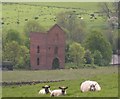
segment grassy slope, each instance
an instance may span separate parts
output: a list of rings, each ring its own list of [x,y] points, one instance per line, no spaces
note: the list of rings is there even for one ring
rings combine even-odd
[[[42,26],[44,26],[47,31],[52,25],[56,23],[56,19],[55,18],[58,13],[65,11],[76,11],[76,13],[78,17],[80,16],[84,17],[84,19],[89,28],[94,27],[94,26],[99,27],[104,24],[104,20],[100,17],[97,18],[99,19],[92,21],[91,22],[90,18],[89,14],[98,11],[98,3],[64,3],[60,2],[60,3],[28,3],[27,5],[21,4],[3,4],[2,9],[2,15],[4,24],[3,26],[3,30],[14,29],[18,30],[19,32],[23,33],[24,29],[24,26],[26,23],[25,19],[32,20],[36,20],[33,18],[37,17],[40,18],[35,21],[39,22]],[[18,25],[17,23],[18,19],[20,23]],[[35,6],[35,5],[39,5],[40,6]],[[73,9],[73,8],[77,8],[78,9]],[[59,8],[60,7],[62,8]]]
[[[98,3],[97,2],[37,2],[37,3],[34,2],[34,3],[29,3],[29,4],[42,5],[42,6],[53,6],[53,7],[81,8],[81,9],[89,9],[90,10],[90,9],[92,10],[98,7]],[[27,4],[28,4],[28,3]],[[88,8],[89,7],[89,8]]]
[[[54,79],[58,77],[60,80],[60,78],[63,79],[63,78],[67,80],[66,81],[60,82],[48,83],[44,83],[33,85],[25,85],[20,87],[20,86],[3,87],[3,97],[11,97],[9,96],[16,97],[21,97],[19,96],[26,97],[49,97],[49,95],[39,95],[38,92],[41,88],[42,86],[46,84],[50,85],[52,90],[58,88],[60,86],[67,86],[69,87],[67,91],[68,94],[65,96],[70,97],[104,97],[114,97],[118,96],[118,81],[117,68],[115,67],[105,67],[107,68],[91,69],[73,70],[52,71],[37,71],[33,73],[33,71],[31,71],[31,73],[29,75],[34,75],[34,80],[35,78],[39,80],[38,78],[38,74],[39,75],[41,79],[40,80],[43,78],[48,78],[51,73],[51,79],[54,78]],[[89,80],[87,79],[94,80],[95,80],[101,85],[102,89],[100,92],[94,92],[96,93],[91,92],[85,93],[81,93],[79,87],[81,82],[85,81],[83,80]],[[29,74],[23,73],[26,71],[20,71],[18,74],[21,72],[21,75],[18,75],[20,76],[16,78],[19,80],[19,78],[24,77],[24,79],[26,74],[27,75]],[[6,76],[10,77],[11,73],[9,72],[3,72],[3,73],[7,73],[10,75],[5,75],[3,74],[3,80]],[[43,76],[43,74],[48,73],[48,74]],[[14,75],[18,76],[15,72]],[[40,76],[41,74],[42,76]],[[64,78],[63,76],[64,74]],[[36,73],[37,72],[39,73]],[[14,76],[13,77],[14,79]],[[28,76],[26,77],[27,78]]]
[[[41,71],[25,71],[3,72],[3,81],[10,81],[33,80],[39,80],[64,79],[67,81],[55,83],[49,83],[52,87],[52,89],[58,88],[58,86],[62,85],[69,86],[68,93],[67,97],[68,96],[86,96],[84,97],[90,96],[94,96],[98,97],[103,96],[109,96],[109,97],[113,96],[117,96],[118,91],[117,90],[118,86],[117,81],[118,80],[117,73],[117,68],[109,67],[111,68],[101,68],[92,70],[92,69],[71,70],[51,71]],[[89,19],[89,15],[90,13],[94,13],[98,8],[96,4],[94,3],[84,3],[86,4],[80,3],[51,3],[45,3],[43,4],[39,3],[38,5],[43,5],[41,6],[19,5],[17,4],[10,5],[6,5],[6,4],[1,7],[3,7],[2,11],[5,24],[3,26],[3,30],[14,29],[15,29],[22,33],[24,28],[25,22],[26,24],[25,19],[32,20],[34,20],[34,17],[39,16],[38,22],[47,29],[51,27],[52,25],[56,23],[56,19],[54,22],[54,19],[58,13],[62,12],[63,11],[74,11],[74,10],[79,14],[78,17],[81,15],[84,18],[88,28],[98,28],[104,25],[104,20],[100,17],[99,16],[97,20],[91,21]],[[42,85],[45,85],[43,84],[38,84],[36,85],[28,86],[28,85],[20,87],[18,86],[7,87],[3,87],[3,96],[9,96],[7,97],[14,96],[18,97],[20,96],[24,96],[31,97],[35,96],[38,97],[43,95],[38,95],[38,92]],[[84,94],[79,91],[79,87],[78,87],[82,81],[86,80],[87,79],[91,79],[96,80],[100,83],[102,87],[102,91],[101,92],[91,93],[84,93]],[[16,23],[19,18],[19,20],[20,24],[16,24]],[[73,8],[81,8],[79,9],[71,9]],[[48,7],[46,6],[51,6],[52,4],[52,7]],[[69,7],[69,9],[67,8],[63,8],[65,7]],[[64,7],[62,8],[57,8],[59,7]],[[45,96],[50,96],[48,95],[47,95]],[[85,14],[82,13],[87,13]]]

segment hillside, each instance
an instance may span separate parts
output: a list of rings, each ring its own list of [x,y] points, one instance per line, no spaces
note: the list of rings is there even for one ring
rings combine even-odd
[[[98,3],[80,3],[82,2],[76,3],[69,3],[63,2],[57,3],[53,2],[41,3],[36,3],[32,2],[34,3],[3,3],[2,8],[2,17],[1,21],[2,21],[3,30],[14,29],[18,30],[19,32],[23,32],[24,28],[25,25],[27,21],[31,20],[35,20],[41,24],[47,31],[53,24],[55,24],[57,20],[56,17],[60,12],[73,11],[78,18],[81,17],[83,17],[85,22],[87,23],[89,28],[93,27],[93,25],[97,27],[97,26],[99,27],[102,23],[103,28],[104,19],[102,18],[101,17],[98,11],[99,8]],[[91,21],[90,18],[90,14],[93,13],[96,15],[97,19]],[[91,24],[92,22],[92,26]]]

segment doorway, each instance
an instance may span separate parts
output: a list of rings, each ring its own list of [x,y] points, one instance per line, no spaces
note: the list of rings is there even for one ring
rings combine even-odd
[[[59,64],[60,66],[59,62],[59,59],[58,58],[54,58],[52,64],[52,69],[59,69]]]

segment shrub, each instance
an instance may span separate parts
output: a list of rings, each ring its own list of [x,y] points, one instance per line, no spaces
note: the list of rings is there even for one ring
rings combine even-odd
[[[94,64],[101,66],[103,65],[102,60],[103,57],[100,51],[96,50],[93,55],[94,57]]]

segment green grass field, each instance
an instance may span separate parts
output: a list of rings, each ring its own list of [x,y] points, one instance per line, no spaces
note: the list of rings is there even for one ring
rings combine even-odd
[[[3,81],[15,81],[38,80],[59,80],[57,79],[66,80],[61,82],[46,83],[42,83],[34,85],[13,86],[3,86],[2,91],[3,98],[4,97],[41,97],[48,97],[51,95],[39,95],[38,93],[42,86],[46,84],[50,85],[51,86],[51,90],[58,89],[59,86],[66,86],[70,87],[68,88],[66,97],[117,97],[118,95],[118,68],[116,67],[103,67],[99,68],[99,67],[96,69],[76,69],[70,70],[72,69],[59,70],[41,71],[13,71],[9,72],[7,71],[3,71]],[[80,90],[80,83],[86,80],[95,80],[99,83],[102,88],[103,89],[99,92],[93,92],[81,93]]]
[[[80,20],[79,18],[80,16],[84,18],[84,22],[87,24],[87,28],[90,29],[94,27],[95,25],[95,28],[101,28],[105,24],[105,20],[101,17],[100,18],[99,13],[96,13],[100,10],[99,9],[98,3],[93,2],[91,3],[76,2],[72,3],[60,2],[58,3],[54,2],[44,3],[38,2],[40,3],[36,3],[32,2],[34,3],[27,3],[9,4],[3,4],[2,7],[2,22],[5,24],[2,24],[3,30],[6,31],[10,29],[15,29],[22,33],[24,32],[24,27],[26,23],[28,21],[33,20],[37,21],[41,25],[47,30],[56,23],[57,23],[57,21],[56,17],[59,13],[64,12],[70,11],[74,12],[77,17],[78,17],[78,21]],[[95,20],[90,20],[90,14],[93,13],[96,15],[97,19]],[[35,17],[38,17],[38,19],[35,19]],[[27,18],[27,21],[26,20]],[[18,22],[20,23],[17,23]]]
[[[88,68],[80,69],[71,69],[59,70],[31,71],[22,71],[24,70],[18,71],[3,71],[2,74],[2,80],[5,81],[24,81],[43,80],[47,80],[45,81],[52,80],[66,80],[61,82],[47,83],[42,83],[34,85],[13,86],[2,86],[2,93],[3,97],[48,97],[51,95],[39,95],[38,93],[42,86],[46,84],[50,85],[52,90],[56,89],[60,86],[66,86],[70,87],[68,88],[66,97],[117,97],[118,95],[118,71],[117,67],[99,67],[95,69],[86,69]],[[10,29],[14,29],[21,33],[25,32],[24,31],[24,27],[27,21],[34,20],[41,24],[47,31],[52,25],[54,25],[57,21],[56,16],[61,12],[71,11],[76,13],[79,22],[79,17],[81,16],[85,19],[83,19],[86,24],[86,29],[92,29],[96,28],[98,29],[105,28],[105,19],[99,15],[98,11],[99,11],[98,3],[71,3],[67,3],[63,2],[59,3],[53,2],[55,3],[50,3],[46,2],[48,3],[30,3],[4,4],[3,2],[2,9],[2,21],[1,19],[3,32],[8,30]],[[80,90],[80,84],[85,80],[95,80],[101,85],[102,89],[100,92],[93,92],[81,93]],[[97,19],[93,20],[90,20],[90,14],[93,13],[96,15]],[[35,17],[39,17],[36,20]]]

